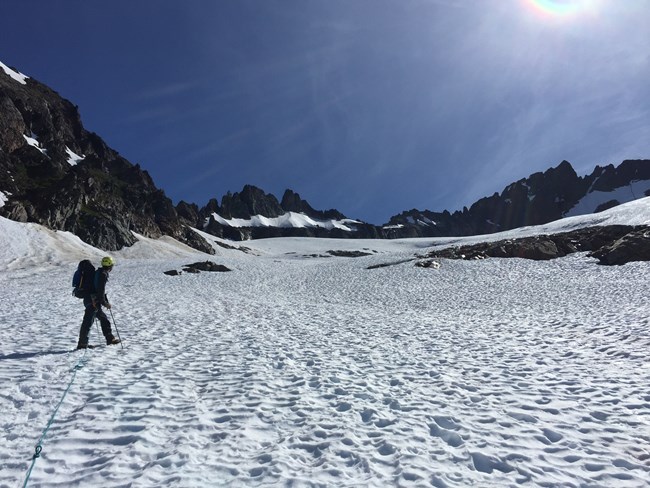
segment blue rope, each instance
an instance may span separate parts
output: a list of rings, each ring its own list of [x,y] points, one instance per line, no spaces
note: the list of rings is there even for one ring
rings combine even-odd
[[[46,427],[41,435],[35,448],[35,452],[33,456],[31,465],[27,473],[23,488],[27,486],[28,481],[30,477],[36,461],[40,457],[42,450],[42,443],[46,435],[54,420],[57,413],[73,383],[76,377],[77,371],[83,367],[87,349],[85,348],[84,353],[73,368],[73,374],[71,379],[52,415]]]

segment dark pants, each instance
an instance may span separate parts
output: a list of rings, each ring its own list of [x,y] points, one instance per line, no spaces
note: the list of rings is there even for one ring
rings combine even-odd
[[[84,300],[85,311],[79,334],[79,345],[83,346],[88,345],[89,337],[89,333],[95,318],[99,319],[102,331],[108,345],[114,338],[112,331],[110,322],[100,305],[94,309],[91,298],[84,299]]]

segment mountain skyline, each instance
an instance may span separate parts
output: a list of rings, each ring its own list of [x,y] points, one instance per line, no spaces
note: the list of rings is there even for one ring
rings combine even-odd
[[[511,182],[506,187],[490,196],[485,195],[470,205],[470,211],[483,206],[479,212],[490,224],[478,233],[490,233],[501,228],[513,228],[513,222],[503,222],[493,229],[493,216],[504,212],[494,206],[494,199],[500,197],[503,203],[510,202],[513,188],[530,200],[541,192],[545,194],[542,212],[547,216],[533,222],[515,222],[514,226],[541,223],[566,216],[591,213],[650,194],[650,160],[625,160],[617,167],[611,164],[604,167],[596,166],[591,174],[582,176],[577,174],[570,163],[564,159],[559,165]],[[25,113],[23,123],[30,127],[21,133],[21,123],[11,116],[4,122],[6,126],[5,138],[10,146],[5,148],[11,154],[20,145],[32,146],[41,154],[41,164],[59,166],[65,161],[72,167],[84,162],[86,156],[75,153],[67,144],[80,148],[87,145],[88,134],[83,127],[76,107],[46,86],[0,61],[0,71],[10,80],[2,91],[10,105]],[[319,224],[328,228],[346,226],[339,221],[349,219],[335,208],[324,210],[316,210],[289,187],[284,191],[281,205],[277,196],[253,185],[245,184],[241,191],[228,191],[220,197],[214,196],[207,202],[187,201],[181,200],[175,210],[190,221],[214,212],[217,219],[228,226],[233,225],[226,221],[233,216],[238,219],[247,219],[257,216],[263,219],[280,217],[283,212],[298,212],[310,219],[324,220]],[[390,222],[377,226],[395,229],[395,224],[403,225],[405,219],[427,225],[436,225],[431,219],[446,219],[451,212],[447,209],[438,212],[427,209],[410,209],[391,216]],[[549,198],[557,200],[560,194],[562,200],[570,195],[568,203],[554,210],[549,209]],[[108,151],[107,156],[122,159],[120,165],[132,166],[129,162],[106,146],[101,152]],[[0,208],[7,202],[11,193],[0,192]],[[149,186],[155,188],[155,184],[148,174],[142,174]],[[46,141],[42,144],[34,130],[38,127]],[[91,134],[91,140],[104,144],[97,134]],[[27,165],[33,164],[32,158],[23,152]],[[23,85],[22,95],[18,95],[14,88]],[[80,140],[69,132],[86,134]],[[288,222],[296,220],[288,215],[281,220]],[[465,225],[465,230],[455,229],[465,236],[469,230]],[[9,179],[15,181],[9,169]],[[453,209],[454,216],[461,211]],[[462,213],[468,212],[465,204]],[[56,119],[59,127],[52,125]],[[60,154],[65,146],[65,155]],[[226,212],[220,216],[215,212]],[[17,96],[16,102],[10,99]],[[136,165],[135,171],[141,171]],[[253,210],[258,205],[259,211]]]
[[[388,238],[478,235],[549,222],[571,215],[598,212],[640,197],[650,195],[650,160],[626,160],[618,166],[596,167],[589,176],[579,177],[569,162],[511,183],[499,193],[483,197],[461,211],[406,210],[392,217],[387,225],[377,226],[347,217],[337,209],[317,210],[293,190],[286,189],[281,202],[274,195],[252,185],[245,185],[241,192],[227,193],[219,200],[212,197],[204,207],[183,201],[176,205],[156,186],[149,173],[121,156],[106,144],[100,136],[85,130],[77,107],[47,86],[11,68],[0,62],[0,104],[4,107],[0,124],[0,215],[22,222],[38,222],[52,229],[71,231],[88,243],[110,250],[133,245],[138,234],[148,237],[170,236],[200,250],[210,251],[209,243],[192,229],[201,229],[214,236],[237,240],[287,236],[357,238]]]
[[[650,109],[646,88],[650,43],[643,23],[648,4],[634,0],[620,4],[596,1],[487,1],[471,8],[453,1],[359,2],[237,2],[216,5],[178,4],[168,1],[128,3],[121,0],[101,6],[70,0],[65,11],[50,3],[8,1],[1,6],[7,22],[2,35],[22,42],[7,42],[0,60],[48,85],[78,105],[85,125],[126,158],[144,167],[172,200],[202,202],[250,184],[279,196],[287,187],[297,191],[316,208],[336,208],[346,215],[372,223],[384,222],[399,209],[457,210],[517,179],[569,160],[581,176],[596,167],[650,155]],[[30,18],[30,35],[25,35],[23,19]]]

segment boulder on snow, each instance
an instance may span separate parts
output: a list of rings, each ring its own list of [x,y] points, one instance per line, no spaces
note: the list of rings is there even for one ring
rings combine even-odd
[[[599,259],[599,264],[606,265],[622,265],[634,261],[650,261],[650,227],[645,227],[629,233],[614,242],[610,245],[604,246],[589,255]]]
[[[201,271],[216,272],[227,272],[232,270],[223,265],[218,264],[211,261],[205,261],[203,262],[198,262],[184,266],[184,271],[192,273],[197,273]]]
[[[560,247],[551,239],[547,236],[535,236],[535,237],[478,244],[444,249],[430,253],[426,256],[432,258],[443,258],[473,260],[490,257],[511,258],[515,257],[534,260],[548,260],[567,255],[565,250]]]
[[[169,270],[162,272],[166,275],[173,276],[177,276],[181,274],[182,273],[176,270]]]
[[[535,238],[518,242],[516,241],[510,244],[506,244],[506,252],[512,257],[535,260],[548,260],[567,255],[566,253],[559,249],[554,241],[544,236],[540,236],[540,238]],[[494,256],[494,251],[488,255]]]
[[[428,259],[428,260],[419,261],[415,263],[415,266],[425,268],[439,269],[441,266],[440,262],[432,259]]]
[[[354,251],[334,250],[330,250],[326,252],[331,256],[340,257],[361,257],[368,256],[372,255],[372,253],[361,251]]]

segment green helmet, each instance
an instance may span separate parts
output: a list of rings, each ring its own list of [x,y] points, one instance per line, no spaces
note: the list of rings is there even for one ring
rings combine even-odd
[[[104,267],[113,267],[115,263],[112,257],[107,256],[101,259],[101,266]]]

